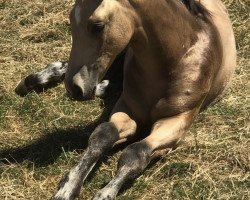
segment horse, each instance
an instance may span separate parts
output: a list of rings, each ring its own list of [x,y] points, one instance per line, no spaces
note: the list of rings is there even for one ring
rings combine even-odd
[[[86,100],[92,98],[96,88],[101,87],[105,88],[108,84],[100,85],[108,70],[117,57],[124,51],[123,78],[123,88],[120,96],[110,115],[109,121],[99,124],[90,136],[87,149],[78,164],[69,171],[61,180],[58,189],[53,195],[52,200],[71,200],[76,198],[79,194],[82,184],[100,158],[105,152],[109,151],[116,145],[126,142],[137,136],[138,131],[143,127],[149,127],[146,132],[142,132],[142,139],[127,146],[123,151],[119,159],[116,174],[108,184],[95,195],[94,200],[100,200],[115,199],[122,186],[129,180],[134,179],[141,174],[153,159],[169,152],[176,148],[195,119],[197,115],[212,103],[220,99],[230,84],[236,65],[236,56],[235,41],[231,23],[226,9],[221,0],[86,0],[76,0],[70,15],[70,22],[72,30],[72,48],[65,76],[65,87],[71,97],[78,100]],[[25,87],[23,82],[19,88]]]

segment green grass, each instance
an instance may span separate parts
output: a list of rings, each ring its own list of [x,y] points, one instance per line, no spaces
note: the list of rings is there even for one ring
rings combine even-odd
[[[16,96],[14,92],[14,88],[22,78],[30,73],[41,69],[49,62],[67,59],[70,51],[70,29],[68,19],[68,14],[74,1],[62,0],[35,1],[22,0],[0,0],[0,139],[0,199],[12,200],[21,199],[48,199],[54,191],[61,176],[75,164],[86,147],[87,139],[102,113],[101,102],[97,99],[83,103],[70,101],[65,95],[64,86],[60,85],[41,94],[32,93],[23,98]],[[199,115],[181,146],[175,151],[163,158],[146,170],[144,174],[124,187],[119,196],[119,200],[140,199],[231,199],[250,199],[250,137],[249,133],[250,123],[250,86],[249,82],[250,50],[250,5],[248,0],[225,0],[226,5],[229,10],[236,36],[238,56],[237,68],[231,88],[222,100]],[[87,180],[81,192],[81,197],[88,200],[114,176],[117,161],[121,152],[119,151],[103,157],[102,161]]]

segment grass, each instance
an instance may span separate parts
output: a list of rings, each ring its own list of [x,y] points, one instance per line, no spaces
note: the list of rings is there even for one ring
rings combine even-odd
[[[97,99],[83,103],[73,102],[67,99],[64,93],[64,86],[60,85],[41,94],[31,93],[23,99],[15,95],[14,89],[21,78],[44,67],[49,62],[67,59],[70,51],[70,32],[68,14],[74,1],[60,0],[50,0],[46,1],[38,0],[31,1],[25,0],[0,0],[0,106],[0,199],[10,200],[23,199],[48,199],[54,191],[61,176],[77,162],[86,145],[88,136],[98,122],[98,118],[102,115],[103,108],[99,106],[101,102]],[[174,152],[163,158],[146,170],[144,174],[132,182],[127,184],[118,197],[119,200],[136,199],[231,199],[250,199],[250,137],[249,133],[250,125],[250,87],[249,82],[250,46],[250,5],[248,0],[224,0],[231,16],[237,42],[238,58],[237,68],[232,86],[222,101],[211,107],[199,115],[181,146]],[[115,154],[110,154],[104,157],[98,167],[84,185],[80,198],[89,199],[114,176],[117,160],[121,152],[119,151]]]

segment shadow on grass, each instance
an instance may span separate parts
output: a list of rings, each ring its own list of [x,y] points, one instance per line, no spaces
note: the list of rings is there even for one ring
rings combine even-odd
[[[95,121],[85,126],[67,129],[61,129],[53,130],[49,132],[44,134],[44,136],[35,141],[33,141],[25,146],[11,149],[3,150],[0,151],[0,163],[8,164],[13,163],[21,163],[25,161],[25,160],[30,161],[36,165],[37,167],[46,166],[54,163],[59,156],[64,152],[69,152],[78,149],[82,149],[86,148],[88,141],[89,136],[98,124],[108,120],[109,115],[111,112],[122,91],[123,73],[123,67],[124,58],[126,50],[124,50],[116,59],[110,68],[105,76],[105,79],[110,80],[110,85],[105,93],[106,93],[106,97],[104,99],[104,107],[103,112],[99,118]],[[35,91],[38,93],[42,92],[55,86],[63,80],[58,81],[60,82],[53,82],[45,86],[35,88]]]
[[[24,146],[4,150],[0,150],[0,164],[23,163],[21,162],[29,161],[37,167],[41,167],[46,166],[53,164],[60,155],[65,152],[69,152],[80,149],[85,149],[88,143],[88,139],[90,135],[99,124],[108,120],[110,114],[114,106],[120,95],[120,92],[116,91],[110,91],[112,98],[104,98],[104,108],[102,113],[100,117],[95,121],[91,123],[84,126],[78,126],[73,128],[59,129],[55,129],[44,133],[44,135],[38,139]],[[112,154],[117,152],[118,148],[114,148],[114,151],[112,151]],[[102,159],[101,162],[105,160]]]
[[[54,163],[59,156],[64,152],[69,152],[74,150],[86,148],[88,141],[89,136],[96,126],[108,119],[107,117],[110,110],[104,109],[104,111],[99,119],[90,124],[81,127],[81,126],[73,128],[67,129],[56,129],[44,134],[41,138],[28,144],[24,146],[11,149],[3,150],[0,151],[0,164],[21,163],[25,161],[29,161],[35,164],[36,167],[40,167],[49,165]]]

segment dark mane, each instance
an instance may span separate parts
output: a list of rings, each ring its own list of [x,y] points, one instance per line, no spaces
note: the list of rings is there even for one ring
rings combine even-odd
[[[211,15],[207,9],[202,5],[198,2],[194,0],[181,0],[182,2],[190,12],[191,13],[194,15],[198,15],[209,16]]]

